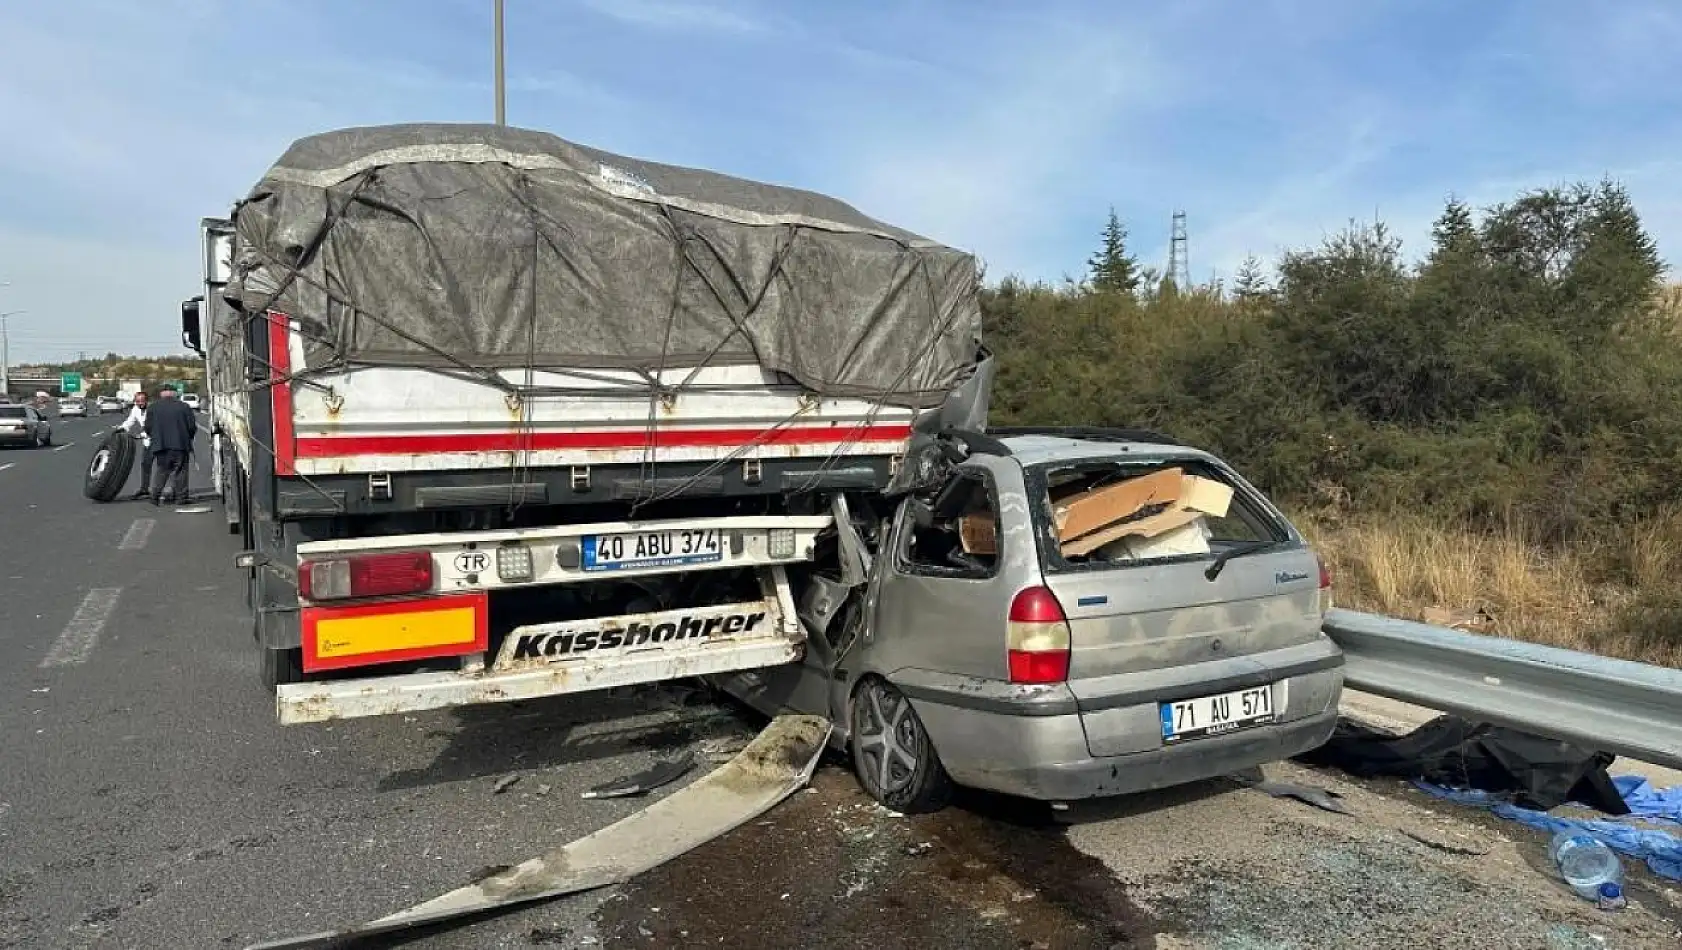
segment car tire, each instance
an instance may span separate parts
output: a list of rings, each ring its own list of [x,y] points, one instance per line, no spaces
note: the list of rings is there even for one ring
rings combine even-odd
[[[953,786],[929,737],[909,700],[889,683],[878,678],[868,678],[856,690],[850,707],[851,745],[854,773],[865,792],[884,806],[906,815],[939,811],[951,800]]]
[[[107,434],[100,442],[85,474],[84,491],[85,496],[99,503],[112,502],[120,493],[127,481],[135,460],[134,440],[124,432],[114,431]]]

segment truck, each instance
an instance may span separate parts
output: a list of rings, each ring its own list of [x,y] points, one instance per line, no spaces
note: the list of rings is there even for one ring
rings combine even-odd
[[[993,366],[982,340],[974,256],[872,218],[828,195],[608,153],[539,131],[480,124],[407,124],[334,130],[296,140],[226,216],[202,220],[203,291],[181,304],[182,342],[205,359],[212,487],[240,548],[259,671],[285,724],[523,699],[776,667],[802,658],[812,617],[833,617],[831,597],[861,587],[882,514],[955,452],[949,433],[982,431]]]
[[[143,380],[135,379],[122,379],[119,384],[117,390],[117,398],[126,406],[133,403],[135,395],[143,390]]]

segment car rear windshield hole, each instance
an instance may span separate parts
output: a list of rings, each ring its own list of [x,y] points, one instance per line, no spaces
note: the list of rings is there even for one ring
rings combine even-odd
[[[1235,546],[1282,541],[1287,537],[1272,515],[1257,507],[1249,497],[1213,466],[1187,460],[1147,465],[1103,461],[1053,467],[1040,473],[1045,487],[1044,504],[1039,506],[1042,542],[1049,548],[1052,569],[1078,569],[1180,560],[1201,560],[1216,557]],[[1172,478],[1174,472],[1214,482],[1233,492],[1223,514],[1203,513],[1177,523],[1170,509],[1181,510],[1179,501],[1154,500],[1135,506],[1121,504],[1102,515],[1094,515],[1089,504],[1085,525],[1098,526],[1074,532],[1081,538],[1096,539],[1113,535],[1125,525],[1145,525],[1166,520],[1172,527],[1146,535],[1126,534],[1086,551],[1074,536],[1060,535],[1060,520],[1065,528],[1081,528],[1067,517],[1071,504],[1103,496],[1103,490],[1151,477]]]

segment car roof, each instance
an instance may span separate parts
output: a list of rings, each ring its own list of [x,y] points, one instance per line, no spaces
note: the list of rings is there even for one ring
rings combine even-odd
[[[1079,438],[1071,436],[1037,434],[1006,437],[1001,440],[1020,464],[1026,466],[1093,459],[1111,459],[1121,455],[1144,462],[1172,459],[1198,459],[1215,462],[1214,456],[1200,450],[1184,446],[1141,441]]]

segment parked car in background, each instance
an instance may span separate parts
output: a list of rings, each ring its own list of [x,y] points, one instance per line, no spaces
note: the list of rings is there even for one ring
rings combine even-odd
[[[196,393],[184,393],[181,398],[184,404],[197,411],[202,411],[200,395]]]
[[[72,397],[61,400],[59,404],[59,417],[86,417],[88,413],[87,406],[84,399]]]
[[[100,396],[97,401],[97,410],[100,414],[122,412],[124,408],[123,404],[120,400],[113,396]]]
[[[42,414],[33,406],[0,405],[0,445],[16,447],[43,447],[51,444],[52,432],[50,424]]]

